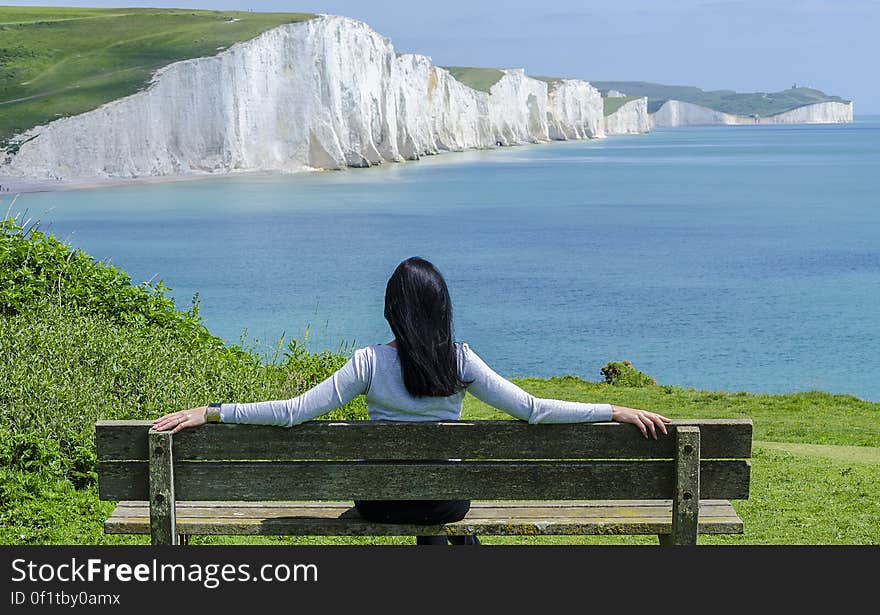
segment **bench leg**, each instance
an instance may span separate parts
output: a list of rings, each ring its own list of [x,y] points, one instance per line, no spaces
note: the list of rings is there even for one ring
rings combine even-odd
[[[172,436],[170,432],[157,432],[151,429],[148,436],[149,458],[149,486],[150,508],[151,541],[153,545],[178,545],[178,534],[176,530],[176,501],[174,487],[172,449]]]
[[[178,544],[181,545],[189,545],[190,543],[190,535],[186,534],[178,534]]]
[[[679,426],[676,430],[675,489],[672,514],[672,532],[668,536],[668,543],[661,539],[661,544],[678,545],[696,545],[698,532],[700,492],[700,432],[697,426]]]

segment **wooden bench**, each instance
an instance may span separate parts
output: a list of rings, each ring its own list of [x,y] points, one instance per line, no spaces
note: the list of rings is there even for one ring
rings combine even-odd
[[[611,423],[533,425],[513,421],[392,422],[376,421],[313,421],[291,428],[245,425],[210,424],[174,434],[152,431],[148,421],[99,421],[96,426],[100,499],[120,501],[105,525],[105,533],[151,534],[153,544],[178,544],[197,534],[247,535],[537,535],[656,534],[662,544],[696,544],[698,534],[742,534],[744,525],[728,500],[748,498],[752,433],[751,420],[673,420],[667,436],[646,440],[633,425]],[[473,499],[471,512],[461,521],[434,526],[374,523],[363,520],[352,506],[355,499]]]

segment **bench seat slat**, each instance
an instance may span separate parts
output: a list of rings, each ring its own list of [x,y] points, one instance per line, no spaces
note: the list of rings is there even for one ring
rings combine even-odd
[[[434,534],[537,535],[640,534],[667,534],[671,532],[672,505],[669,501],[634,501],[622,507],[619,501],[582,501],[575,504],[566,501],[565,506],[547,506],[545,502],[504,502],[474,501],[467,517],[459,522],[435,526],[372,523],[362,520],[349,502],[275,502],[268,506],[243,506],[236,502],[214,502],[207,505],[203,502],[178,502],[177,509],[178,532],[182,534],[317,535],[359,535],[368,536]],[[743,523],[728,501],[701,501],[699,531],[704,534],[728,534],[743,533]],[[106,533],[149,533],[149,503],[127,501],[119,504],[105,524]]]
[[[615,423],[529,424],[517,420],[495,421],[397,422],[389,421],[310,421],[289,429],[273,426],[212,424],[174,434],[174,460],[274,460],[315,459],[537,459],[674,458],[673,433],[677,426],[700,426],[702,459],[751,457],[752,421],[747,419],[673,420],[669,436],[646,441],[635,426]],[[151,421],[99,421],[96,426],[96,442],[99,460],[147,460],[146,436]]]
[[[643,507],[609,506],[555,508],[535,507],[499,507],[485,508],[480,511],[481,518],[518,518],[522,517],[555,519],[589,517],[663,517],[670,506]],[[234,519],[248,518],[256,514],[267,519],[287,517],[295,510],[299,516],[337,517],[345,511],[350,510],[350,506],[343,509],[332,507],[298,507],[293,510],[289,507],[243,508],[216,508],[192,506],[186,508],[187,518]],[[723,516],[729,510],[729,506],[704,506],[700,511],[708,516]],[[141,514],[142,509],[122,509],[117,514],[125,516],[127,511]]]
[[[550,500],[528,501],[492,501],[491,505],[496,508],[510,507],[521,508],[566,508],[587,506],[594,507],[638,507],[671,506],[671,500],[654,499],[648,500],[618,500]],[[250,509],[248,508],[287,507],[293,505],[304,508],[324,508],[335,507],[351,508],[351,502],[291,501],[280,500],[276,501],[256,501],[252,502],[238,501],[196,501],[184,502],[189,509],[206,508],[218,509],[231,508]],[[116,509],[121,510],[127,507],[141,508],[145,502],[125,500],[118,502]],[[719,499],[713,500],[701,499],[701,506],[724,505],[729,505],[729,501]],[[471,506],[482,506],[484,501],[474,501]]]
[[[377,462],[175,462],[175,491],[180,500],[216,500],[231,499],[249,501],[284,499],[296,500],[381,499],[536,499],[657,499],[667,497],[674,491],[674,466],[672,461],[488,461],[383,463]],[[701,495],[711,499],[744,499],[748,497],[750,466],[746,460],[709,460],[701,462]],[[107,500],[147,499],[148,471],[147,462],[101,462],[98,469],[100,498]]]

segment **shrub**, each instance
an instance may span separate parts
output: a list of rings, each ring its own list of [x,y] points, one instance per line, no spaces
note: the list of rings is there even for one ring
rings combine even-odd
[[[94,509],[95,470],[94,423],[100,419],[150,419],[170,411],[218,401],[232,402],[291,398],[323,380],[346,361],[344,352],[309,354],[303,342],[292,341],[283,360],[276,356],[265,364],[256,352],[226,345],[203,326],[196,308],[180,313],[161,284],[133,286],[127,274],[34,229],[25,229],[12,218],[0,222],[0,466],[0,528],[0,541],[44,541],[55,535],[59,511],[48,502],[75,500]],[[363,398],[329,414],[332,419],[367,418]]]
[[[645,373],[633,367],[631,361],[616,361],[608,363],[601,368],[601,373],[604,377],[606,383],[616,386],[631,387],[640,387],[656,385],[656,381]]]
[[[187,313],[176,310],[174,300],[166,295],[167,287],[160,281],[134,285],[126,272],[107,263],[96,261],[82,250],[76,249],[38,230],[35,226],[27,227],[14,217],[0,220],[0,316],[9,316],[25,311],[42,309],[48,304],[73,308],[84,314],[95,314],[121,324],[150,324],[173,329],[204,341],[212,340],[218,347],[222,341],[211,335],[201,322],[197,301]]]

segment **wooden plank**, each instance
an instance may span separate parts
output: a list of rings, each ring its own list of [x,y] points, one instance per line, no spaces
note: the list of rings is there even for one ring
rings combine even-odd
[[[674,433],[678,426],[700,426],[703,458],[747,458],[751,456],[752,424],[751,420],[673,420],[669,436],[646,440],[634,426],[616,423],[547,424],[532,425],[516,420],[500,421],[395,422],[383,421],[312,421],[290,428],[252,425],[209,424],[198,429],[180,431],[174,438],[174,453],[177,460],[233,460],[378,459],[566,459],[674,458]],[[96,426],[96,442],[99,460],[146,460],[146,434],[152,424],[148,421],[99,421]]]
[[[631,507],[587,506],[567,508],[547,508],[520,506],[518,507],[473,507],[471,514],[484,519],[520,518],[525,517],[537,519],[545,518],[559,519],[619,517],[671,517],[671,506],[645,506]],[[340,507],[331,506],[315,507],[292,506],[286,507],[215,508],[190,505],[186,507],[178,506],[177,517],[180,524],[186,519],[206,518],[211,519],[224,519],[304,517],[331,517],[335,518],[348,511],[356,512],[351,505]],[[724,517],[732,513],[732,507],[728,506],[701,506],[700,512],[701,516]],[[128,517],[148,514],[146,508],[124,507],[117,507],[113,514],[122,517]]]
[[[449,534],[454,535],[475,534],[492,535],[667,535],[671,530],[670,519],[650,518],[633,518],[623,522],[614,519],[594,520],[585,523],[562,520],[542,520],[537,522],[527,519],[512,519],[508,521],[494,522],[489,521],[466,524],[459,522],[445,526],[426,526],[387,524],[376,524],[365,522],[288,519],[274,520],[258,523],[229,521],[225,522],[181,523],[179,530],[184,535],[287,535],[320,536],[403,536]],[[743,534],[743,523],[710,518],[700,520],[700,534]],[[109,534],[127,534],[148,533],[148,525],[137,520],[108,520],[105,524],[105,532]]]
[[[698,513],[700,493],[700,428],[692,426],[678,428],[676,435],[677,453],[675,463],[675,494],[673,499],[672,514],[673,527],[670,536],[669,545],[696,545],[698,530]]]
[[[486,461],[424,463],[336,462],[180,462],[175,464],[175,487],[177,497],[184,500],[211,500],[232,499],[246,501],[279,500],[398,499],[667,499],[673,494],[675,469],[672,461]],[[701,461],[701,492],[706,499],[742,499],[748,497],[750,465],[745,460]],[[146,499],[147,468],[144,462],[100,462],[99,467],[99,496],[104,500]]]
[[[671,510],[672,500],[668,499],[632,500],[523,500],[519,501],[499,500],[472,500],[471,508],[482,508],[525,507],[530,508],[615,507],[625,506],[630,507],[647,507],[664,506]],[[268,500],[247,502],[243,501],[219,501],[215,500],[193,501],[178,500],[178,507],[195,508],[210,508],[220,510],[225,508],[242,509],[273,507],[327,508],[332,507],[349,508],[353,505],[351,501],[310,501]],[[140,508],[148,504],[139,500],[122,500],[117,503],[115,510],[121,510],[127,507]],[[701,508],[709,506],[731,507],[730,502],[723,499],[700,499]]]
[[[259,508],[251,507],[249,517],[203,517],[190,514],[199,508],[191,502],[178,504],[178,530],[184,534],[314,535],[361,535],[365,536],[434,534],[535,535],[637,534],[669,534],[672,530],[672,516],[671,503],[665,507],[663,513],[638,515],[609,513],[603,503],[596,506],[583,506],[583,517],[539,517],[519,513],[508,516],[496,516],[502,509],[493,502],[476,502],[467,516],[461,521],[444,525],[382,524],[363,521],[348,503],[330,503],[323,508],[301,507],[301,503],[290,506],[289,514],[261,518]],[[711,513],[700,506],[699,533],[709,534],[742,533],[744,525],[728,502],[726,506],[713,504]],[[146,506],[119,506],[105,524],[106,533],[148,533],[149,526]],[[528,510],[529,502],[520,502],[524,507],[514,510]],[[598,516],[591,514],[604,509],[607,514]]]
[[[168,432],[159,432],[151,430],[148,437],[150,450],[149,471],[149,492],[151,540],[153,545],[173,545],[178,544],[178,535],[176,527],[176,509],[174,468],[172,456],[172,434]]]

